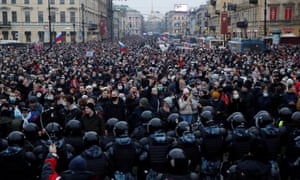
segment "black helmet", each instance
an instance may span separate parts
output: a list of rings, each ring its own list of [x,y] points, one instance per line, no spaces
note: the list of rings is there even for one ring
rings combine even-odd
[[[201,112],[200,117],[200,121],[201,119],[202,124],[206,125],[211,122],[213,121],[213,116],[211,111],[206,110],[206,111]]]
[[[292,113],[291,109],[287,107],[283,107],[279,109],[279,112],[280,120],[286,121],[290,121]]]
[[[99,142],[99,137],[97,133],[98,132],[93,131],[89,131],[85,133],[83,139],[83,141],[85,149],[86,149],[94,145],[99,145],[100,141]]]
[[[176,135],[180,137],[181,136],[186,132],[190,132],[191,128],[190,130],[190,126],[188,122],[186,121],[183,121],[179,122],[175,130],[176,134]]]
[[[82,129],[82,125],[80,121],[78,120],[71,120],[67,122],[66,127],[66,132],[69,134],[80,134]]]
[[[9,133],[8,138],[7,136],[8,146],[18,146],[22,147],[24,143],[25,135],[20,131],[11,131],[13,132]]]
[[[177,173],[175,174],[182,172],[187,171],[188,167],[189,167],[190,161],[186,155],[183,149],[179,148],[174,148],[170,150],[167,155],[168,165],[171,172],[172,173]]]
[[[141,115],[142,124],[143,123],[148,123],[150,119],[151,120],[152,119],[154,115],[153,115],[152,111],[148,110],[144,111],[143,111]]]
[[[29,123],[25,125],[23,129],[23,131],[27,139],[34,139],[38,137],[38,133],[39,129],[37,125],[34,123]]]
[[[178,124],[180,122],[183,120],[178,113],[171,113],[168,117],[167,119],[168,123],[168,128],[173,130]]]
[[[300,111],[297,111],[293,113],[291,117],[292,121],[295,125],[300,125]]]
[[[159,118],[153,118],[148,122],[147,127],[147,132],[150,134],[163,129],[163,125],[161,119]]]
[[[0,151],[1,151],[7,148],[8,144],[7,140],[5,139],[1,139],[0,137]]]
[[[201,111],[201,112],[208,111],[210,111],[213,115],[215,112],[215,110],[213,106],[204,106]]]
[[[113,130],[114,136],[119,137],[124,137],[128,136],[128,123],[125,121],[120,121],[116,123]]]
[[[47,132],[52,140],[57,140],[61,137],[62,133],[62,128],[59,124],[55,122],[52,122],[48,124],[45,129],[46,129]]]
[[[267,125],[272,123],[273,121],[273,119],[269,112],[268,112],[264,110],[260,111],[254,116],[254,118],[256,127],[261,128],[265,127]]]
[[[228,123],[230,123],[232,129],[234,129],[239,126],[243,126],[244,127],[246,123],[246,121],[243,114],[240,112],[235,112],[231,114],[227,119]]]
[[[117,122],[118,122],[120,121],[116,118],[109,118],[105,124],[105,129],[109,132],[113,132],[114,127]]]

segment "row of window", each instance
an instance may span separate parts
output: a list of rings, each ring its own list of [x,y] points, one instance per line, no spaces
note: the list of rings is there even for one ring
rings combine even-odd
[[[56,2],[54,1],[59,1],[59,4],[64,4],[66,3],[65,0],[49,0],[50,5],[51,4],[55,4]],[[37,4],[43,4],[44,2],[45,1],[47,4],[48,2],[48,0],[40,0],[36,0],[37,2]],[[75,0],[68,0],[69,2],[69,4],[75,4]],[[8,2],[8,0],[1,0],[2,2],[2,4],[7,4]],[[30,0],[24,0],[24,4],[30,4]],[[18,0],[11,0],[11,4],[16,4],[16,1]]]
[[[31,16],[30,11],[24,11],[24,22],[26,23],[30,23],[31,21]],[[38,23],[44,23],[44,11],[38,11],[37,13],[38,19]],[[65,11],[61,11],[60,14],[60,23],[66,23],[66,13]],[[11,18],[12,18],[11,21],[12,23],[16,23],[18,22],[17,17],[17,11],[12,11]],[[3,11],[2,14],[2,20],[4,24],[7,23],[8,23],[8,13],[5,11]],[[71,11],[70,14],[70,23],[75,23],[76,17],[76,13]],[[56,22],[56,12],[51,12],[51,22]]]

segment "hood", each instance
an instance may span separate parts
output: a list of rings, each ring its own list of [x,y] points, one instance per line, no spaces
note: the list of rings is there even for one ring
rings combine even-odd
[[[95,145],[92,146],[88,149],[84,150],[83,155],[84,153],[84,156],[91,158],[96,158],[102,155],[102,153],[103,153],[101,148],[99,146]]]

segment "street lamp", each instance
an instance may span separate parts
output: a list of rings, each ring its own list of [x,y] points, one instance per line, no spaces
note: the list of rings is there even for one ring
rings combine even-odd
[[[264,36],[267,36],[267,0],[264,0]]]
[[[51,24],[51,14],[50,9],[51,11],[50,4],[50,0],[48,0],[48,14],[49,28],[49,38],[50,50],[52,47],[52,39]]]

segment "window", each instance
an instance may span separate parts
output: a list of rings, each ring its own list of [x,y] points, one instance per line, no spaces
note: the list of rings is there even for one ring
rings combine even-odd
[[[25,11],[25,23],[30,23],[30,12],[29,11]]]
[[[38,11],[38,23],[43,23],[44,21],[43,15],[43,11]]]
[[[75,19],[76,21],[75,16],[75,12],[70,12],[70,23],[75,23]]]
[[[11,4],[16,4],[16,0],[11,0]]]
[[[70,4],[75,4],[75,0],[70,0]]]
[[[60,4],[65,4],[65,0],[60,0]]]
[[[8,22],[8,18],[7,13],[8,12],[4,11],[2,13],[2,18],[3,24],[7,24]]]
[[[2,4],[7,4],[7,0],[2,0]]]
[[[51,11],[50,15],[51,13],[51,22],[56,22],[56,12],[55,11]]]
[[[43,4],[43,0],[38,0],[38,4]]]
[[[15,23],[17,22],[17,12],[16,11],[12,11],[12,22]]]
[[[61,23],[65,23],[66,21],[65,11],[61,11],[60,14],[60,21]]]
[[[50,2],[50,4],[55,4],[55,0],[49,0]]]
[[[30,3],[29,0],[24,0],[24,4],[29,4]]]

